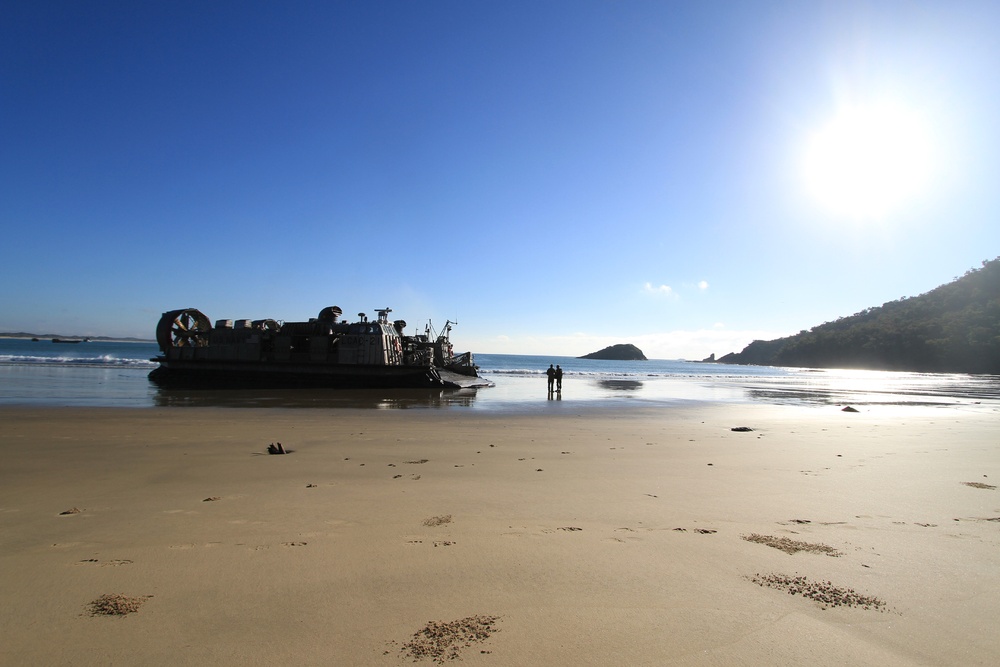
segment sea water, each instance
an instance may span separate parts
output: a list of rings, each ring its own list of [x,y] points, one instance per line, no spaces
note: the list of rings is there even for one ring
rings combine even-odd
[[[350,407],[382,409],[445,408],[511,411],[570,410],[575,406],[597,408],[664,406],[695,402],[748,402],[807,405],[967,405],[993,409],[1000,405],[1000,376],[785,368],[667,360],[627,361],[587,360],[561,356],[475,354],[481,375],[494,382],[492,387],[470,390],[300,389],[268,390],[188,390],[160,388],[147,379],[159,350],[154,342],[93,341],[77,343],[54,343],[50,340],[0,339],[0,405],[143,407],[160,406],[301,407],[331,408]],[[545,371],[551,363],[564,369],[563,390],[549,395]]]

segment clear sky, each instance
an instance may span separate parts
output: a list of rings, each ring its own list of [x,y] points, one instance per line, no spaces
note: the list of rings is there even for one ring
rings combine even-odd
[[[581,355],[614,343],[633,342],[653,358],[697,358],[739,350],[753,339],[786,335],[948,282],[1000,253],[1000,4],[993,2],[653,2],[623,1],[187,2],[0,0],[0,331],[152,337],[161,311],[195,306],[211,318],[305,320],[332,304],[351,314],[388,306],[412,326],[457,319],[456,347],[486,353]]]

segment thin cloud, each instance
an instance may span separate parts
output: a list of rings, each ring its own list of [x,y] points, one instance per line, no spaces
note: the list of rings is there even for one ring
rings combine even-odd
[[[668,285],[664,285],[654,286],[651,282],[646,282],[644,286],[644,292],[652,295],[661,296],[676,297],[677,295],[675,291]]]

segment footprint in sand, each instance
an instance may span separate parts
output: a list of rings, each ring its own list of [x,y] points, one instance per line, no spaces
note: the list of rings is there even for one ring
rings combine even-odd
[[[82,559],[76,563],[79,564],[87,565],[100,563],[102,567],[113,566],[119,566],[133,564],[133,561],[129,559],[114,559],[101,563],[97,558],[91,558],[89,559]]]
[[[551,534],[557,531],[572,532],[582,531],[583,529],[578,527],[572,526],[562,526],[564,527],[550,528],[544,528],[539,532],[546,534]]]
[[[642,539],[638,534],[639,530],[629,527],[620,527],[613,529],[613,532],[623,534],[621,537],[615,536],[605,538],[601,541],[625,544],[635,541]],[[642,528],[642,532],[648,532],[649,529]]]
[[[176,549],[185,550],[197,548],[200,546],[207,548],[212,548],[220,546],[223,543],[215,541],[217,542],[211,542],[200,545],[192,543],[176,545],[172,545],[168,548],[172,549]]]

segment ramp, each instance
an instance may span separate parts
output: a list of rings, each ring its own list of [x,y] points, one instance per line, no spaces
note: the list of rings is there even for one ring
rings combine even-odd
[[[485,378],[468,376],[444,369],[436,369],[447,388],[474,388],[495,386],[493,382]]]

